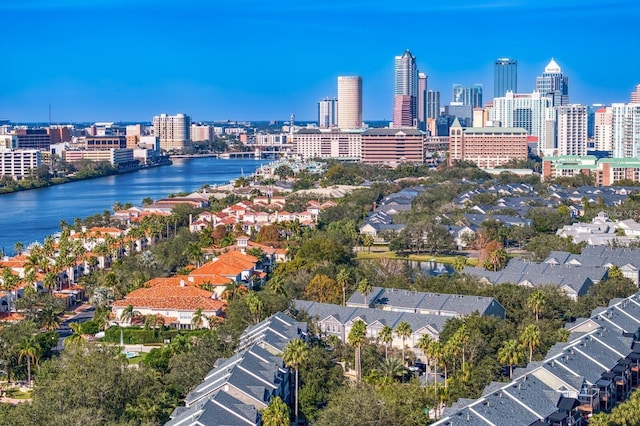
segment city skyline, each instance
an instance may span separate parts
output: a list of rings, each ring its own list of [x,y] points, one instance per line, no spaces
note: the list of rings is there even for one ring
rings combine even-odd
[[[363,120],[392,120],[394,86],[394,57],[408,48],[417,59],[417,67],[428,76],[429,88],[447,94],[455,82],[463,85],[482,84],[486,93],[493,93],[493,70],[495,58],[508,57],[518,59],[518,88],[521,93],[532,93],[536,79],[553,57],[571,81],[571,102],[581,104],[628,102],[630,93],[640,81],[640,55],[630,54],[640,41],[640,35],[634,30],[640,11],[632,0],[609,2],[603,0],[569,1],[558,4],[547,1],[496,2],[464,0],[453,5],[431,5],[415,1],[400,5],[385,1],[371,1],[365,10],[357,0],[311,4],[282,0],[267,4],[251,0],[202,5],[192,0],[179,3],[168,0],[108,1],[98,0],[90,4],[77,0],[15,0],[0,3],[0,13],[6,16],[4,34],[20,34],[0,40],[7,59],[0,88],[0,117],[18,121],[48,121],[48,106],[52,105],[52,122],[109,121],[147,121],[165,111],[183,111],[195,120],[287,120],[292,112],[301,121],[317,120],[317,100],[337,96],[335,82],[338,75],[360,75],[363,80]],[[548,21],[548,15],[561,22],[564,33],[580,32],[580,41],[565,39],[539,23]],[[477,22],[473,25],[452,27],[450,22]],[[425,37],[424,21],[429,21],[429,37]],[[396,26],[397,19],[409,20],[407,25]],[[472,42],[482,34],[482,46]]]

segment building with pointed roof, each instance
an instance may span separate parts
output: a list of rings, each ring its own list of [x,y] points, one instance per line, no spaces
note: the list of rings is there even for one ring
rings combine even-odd
[[[536,82],[536,90],[543,96],[547,96],[552,98],[554,107],[569,104],[569,98],[568,77],[564,76],[560,67],[552,57],[541,76],[537,77]]]
[[[408,49],[401,55],[395,57],[395,73],[394,92],[393,127],[417,127],[418,121],[418,83],[419,73],[417,67],[415,58]]]

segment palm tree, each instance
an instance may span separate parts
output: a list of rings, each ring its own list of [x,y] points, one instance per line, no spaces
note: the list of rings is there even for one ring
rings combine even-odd
[[[453,261],[453,269],[459,273],[466,267],[467,263],[467,258],[464,256],[456,256]]]
[[[348,339],[349,343],[355,348],[355,357],[356,379],[357,383],[361,381],[361,347],[366,341],[366,324],[362,320],[358,319],[359,320],[355,321],[348,335]]]
[[[402,321],[396,328],[395,332],[402,340],[402,361],[404,365],[405,359],[405,342],[408,337],[410,337],[413,332],[411,327],[408,322]]]
[[[281,275],[274,275],[268,282],[268,289],[274,293],[275,294],[281,294],[287,297],[287,293],[285,287],[285,282]]]
[[[254,321],[257,324],[260,320],[261,315],[264,304],[263,302],[257,295],[254,291],[251,291],[246,294],[246,300],[250,313],[253,315]]]
[[[130,324],[134,317],[140,315],[140,313],[134,309],[133,305],[127,305],[123,310],[120,316],[120,321],[124,322],[128,322]]]
[[[374,243],[375,242],[373,237],[370,235],[366,234],[362,236],[362,243],[364,247],[367,247],[369,253],[371,247]]]
[[[367,298],[368,294],[370,294],[372,290],[372,286],[367,278],[364,278],[358,282],[358,286],[357,287],[358,291],[362,293],[364,297],[365,301],[365,304],[368,308]]]
[[[337,273],[336,279],[337,283],[341,286],[342,290],[343,307],[344,306],[346,306],[346,293],[347,287],[349,283],[350,277],[350,275],[347,269],[343,268]]]
[[[73,334],[64,339],[63,344],[64,347],[76,346],[80,346],[85,342],[82,336],[81,328],[81,324],[76,322],[70,322],[69,326],[73,332]]]
[[[527,306],[534,312],[536,321],[537,322],[539,321],[539,317],[546,303],[546,295],[540,290],[535,290],[530,296],[527,301]]]
[[[465,370],[466,359],[465,357],[466,353],[466,349],[469,343],[470,335],[466,324],[462,324],[450,339],[452,342],[452,347],[455,347],[456,351],[461,357],[461,362],[463,373]]]
[[[382,342],[385,346],[385,359],[388,359],[388,351],[389,345],[393,340],[393,330],[390,326],[386,325],[385,324],[378,334],[378,340]]]
[[[190,242],[185,250],[184,254],[186,255],[188,259],[194,263],[198,268],[203,257],[202,251],[199,245],[195,243]]]
[[[289,426],[290,422],[289,420],[290,416],[289,407],[282,400],[279,396],[271,397],[268,405],[262,412],[262,426]]]
[[[540,345],[541,341],[541,335],[540,328],[535,324],[530,324],[521,332],[520,339],[521,343],[524,347],[529,349],[529,362],[531,362],[533,357],[533,353],[534,349]]]
[[[21,242],[19,241],[14,244],[14,251],[18,254],[16,255],[21,255],[24,250],[24,244]]]
[[[391,357],[380,363],[379,368],[377,368],[378,372],[385,378],[387,383],[392,382],[394,379],[403,377],[407,371],[402,361],[395,357]]]
[[[28,384],[32,383],[31,382],[31,363],[32,361],[36,362],[38,353],[40,348],[35,341],[34,337],[24,337],[21,342],[18,353],[18,362],[20,363],[24,357],[27,361]]]
[[[299,367],[307,361],[309,354],[309,349],[307,344],[301,339],[297,338],[290,341],[286,346],[283,353],[283,359],[285,363],[289,368],[293,368],[295,371],[295,403],[294,407],[295,413],[296,425],[299,421],[298,401],[299,381]]]
[[[48,331],[54,331],[60,327],[60,320],[57,313],[53,307],[47,306],[41,310],[38,314],[38,323],[40,327],[45,329]]]
[[[524,355],[522,351],[521,347],[517,340],[513,339],[505,342],[503,346],[499,349],[497,355],[497,359],[499,362],[509,366],[509,372],[510,370],[509,378],[512,379],[513,370],[513,366],[520,364],[524,361]]]
[[[194,327],[195,325],[195,328],[201,328],[205,317],[202,308],[198,308],[194,311],[191,322]]]
[[[429,348],[433,341],[433,339],[427,334],[423,334],[419,339],[416,345],[423,353],[428,362],[428,358]]]
[[[434,381],[436,397],[437,397],[437,384],[438,366],[443,355],[443,347],[441,342],[437,341],[432,341],[429,346],[427,350],[427,354],[428,358],[432,361],[432,365],[434,366]]]
[[[4,267],[1,274],[2,284],[1,289],[6,291],[13,292],[13,296],[10,300],[10,305],[15,304],[15,300],[17,299],[16,289],[20,281],[20,277],[12,272],[11,268]],[[10,311],[11,310],[15,309],[15,306],[9,306]]]

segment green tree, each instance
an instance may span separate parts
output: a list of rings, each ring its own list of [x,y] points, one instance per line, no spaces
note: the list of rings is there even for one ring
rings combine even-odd
[[[612,265],[608,270],[608,277],[614,279],[619,279],[623,278],[623,276],[622,271],[621,271],[619,266],[615,265]]]
[[[341,287],[342,291],[342,305],[346,307],[346,291],[348,287],[350,280],[350,275],[347,269],[343,268],[338,272],[336,279],[337,283]]]
[[[459,274],[467,265],[467,258],[464,256],[456,256],[453,261],[453,267]]]
[[[362,235],[362,245],[368,249],[368,252],[370,252],[371,247],[374,243],[374,239],[371,235],[365,234],[366,235]]]
[[[34,364],[37,360],[40,348],[35,341],[34,337],[24,337],[21,342],[20,347],[18,351],[18,362],[21,362],[23,358],[26,358],[27,364],[27,380],[30,385],[31,383],[31,363],[33,360]]]
[[[355,348],[355,358],[356,380],[358,382],[360,382],[362,378],[361,353],[361,349],[362,345],[366,342],[366,324],[362,320],[358,319],[358,320],[354,322],[350,331],[347,337],[349,344]]]
[[[533,358],[533,351],[540,345],[541,341],[541,335],[540,328],[535,324],[530,324],[524,329],[520,335],[520,340],[522,344],[529,352],[529,362],[532,362]]]
[[[530,310],[534,313],[536,322],[538,322],[540,315],[544,309],[546,302],[546,297],[545,293],[540,290],[535,290],[529,297],[527,301],[527,305]]]
[[[290,426],[290,420],[289,422],[290,414],[289,409],[279,396],[271,397],[268,405],[262,412],[262,426]]]
[[[410,337],[413,331],[409,323],[405,321],[403,321],[397,325],[395,332],[402,340],[402,358],[403,366],[406,361],[405,356],[405,343],[406,339]]]
[[[191,322],[194,327],[197,328],[202,328],[205,316],[203,312],[202,308],[199,307],[194,311]]]
[[[384,344],[385,348],[385,359],[388,359],[388,351],[390,343],[393,341],[393,330],[390,326],[386,325],[385,324],[378,334],[378,340]]]
[[[513,367],[523,362],[525,358],[520,345],[517,340],[512,339],[505,342],[503,346],[499,350],[497,354],[497,358],[499,362],[508,366],[509,366],[509,378],[512,378],[513,371]]]
[[[63,344],[65,348],[75,347],[84,345],[85,341],[82,334],[81,324],[76,322],[70,322],[69,326],[73,333],[69,336],[64,339]]]
[[[289,368],[293,368],[295,372],[295,400],[294,411],[297,424],[299,421],[299,406],[298,402],[299,394],[298,396],[299,388],[299,372],[300,366],[306,362],[309,354],[309,346],[301,339],[294,339],[289,342],[284,349],[283,358],[284,362]]]
[[[373,288],[371,284],[367,278],[364,278],[358,282],[357,289],[359,292],[363,294],[366,306],[369,306],[367,301],[367,297],[371,292]]]

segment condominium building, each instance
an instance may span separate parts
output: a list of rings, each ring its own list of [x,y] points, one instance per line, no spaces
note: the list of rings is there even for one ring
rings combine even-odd
[[[614,158],[636,158],[640,157],[640,104],[613,103],[611,107],[612,119],[612,153]]]
[[[541,76],[537,77],[536,82],[536,91],[542,94],[542,96],[547,96],[551,98],[554,106],[566,105],[569,104],[568,77],[564,76],[560,67],[553,58],[551,60],[545,68]]]
[[[154,135],[158,137],[160,141],[160,148],[165,151],[180,150],[190,145],[191,138],[190,135],[190,126],[191,122],[190,117],[184,114],[178,114],[174,116],[169,116],[165,114],[153,117]]]
[[[511,128],[524,128],[528,134],[538,138],[538,152],[547,155],[552,155],[555,149],[555,111],[553,107],[553,101],[551,97],[547,97],[538,92],[534,92],[530,94],[515,94],[512,92],[507,92],[506,96],[495,98],[493,102],[493,106],[490,112],[490,121],[499,122],[502,127]]]
[[[338,126],[338,98],[325,98],[325,99],[318,101],[318,126],[321,128],[330,128]]]
[[[134,162],[134,150],[130,149],[116,149],[112,148],[110,149],[73,150],[63,151],[63,159],[70,163],[86,160],[97,162],[107,162],[114,167],[117,167]]]
[[[604,107],[596,110],[594,117],[594,150],[599,151],[606,151],[611,152],[613,143],[612,124],[613,117],[611,107]]]
[[[579,156],[575,155],[564,155],[560,156],[551,156],[543,157],[542,162],[542,180],[553,178],[562,177],[571,177],[580,174],[588,175],[595,172],[597,168],[597,157],[590,155]]]
[[[338,76],[338,102],[337,123],[339,128],[344,129],[357,129],[362,128],[362,78],[358,76]]]
[[[293,143],[296,154],[303,159],[322,158],[326,159],[331,158],[344,160],[357,161],[361,158],[362,129],[345,130],[335,129],[299,129],[293,136]]]
[[[638,84],[635,88],[635,90],[631,92],[630,101],[632,103],[640,103],[640,84]]]
[[[557,117],[557,139],[558,155],[576,155],[581,156],[587,154],[587,105],[571,104],[573,105],[565,105],[557,107],[556,111]]]
[[[393,167],[403,163],[416,164],[423,164],[425,158],[424,147],[426,135],[425,132],[413,128],[391,129],[378,128],[366,130],[362,135],[362,163],[371,164],[387,165]]]
[[[606,158],[598,160],[597,169],[596,185],[601,186],[610,186],[622,180],[633,182],[640,182],[640,159],[636,158]]]
[[[401,55],[395,57],[395,63],[394,102],[393,113],[394,121],[393,126],[397,128],[404,127],[417,127],[418,123],[418,71],[415,58],[408,49]]]
[[[215,134],[213,126],[208,125],[196,124],[191,124],[190,133],[191,141],[194,142],[213,141],[215,138]]]
[[[513,159],[521,160],[527,158],[528,152],[527,130],[522,128],[502,127],[475,127],[463,128],[457,118],[450,127],[449,146],[449,159],[450,165],[454,165],[457,161],[469,161],[474,163],[480,168],[496,168],[501,166]]]
[[[41,152],[36,149],[22,150],[24,149],[10,149],[0,148],[0,176],[10,176],[14,179],[21,179],[29,175],[30,171],[37,168],[41,165]]]
[[[499,97],[504,97],[509,90],[514,93],[518,93],[517,88],[517,62],[515,59],[507,58],[498,58],[494,63],[494,98]]]
[[[55,144],[63,142],[71,142],[71,133],[74,127],[70,126],[49,126],[46,130],[50,137],[50,143]]]

